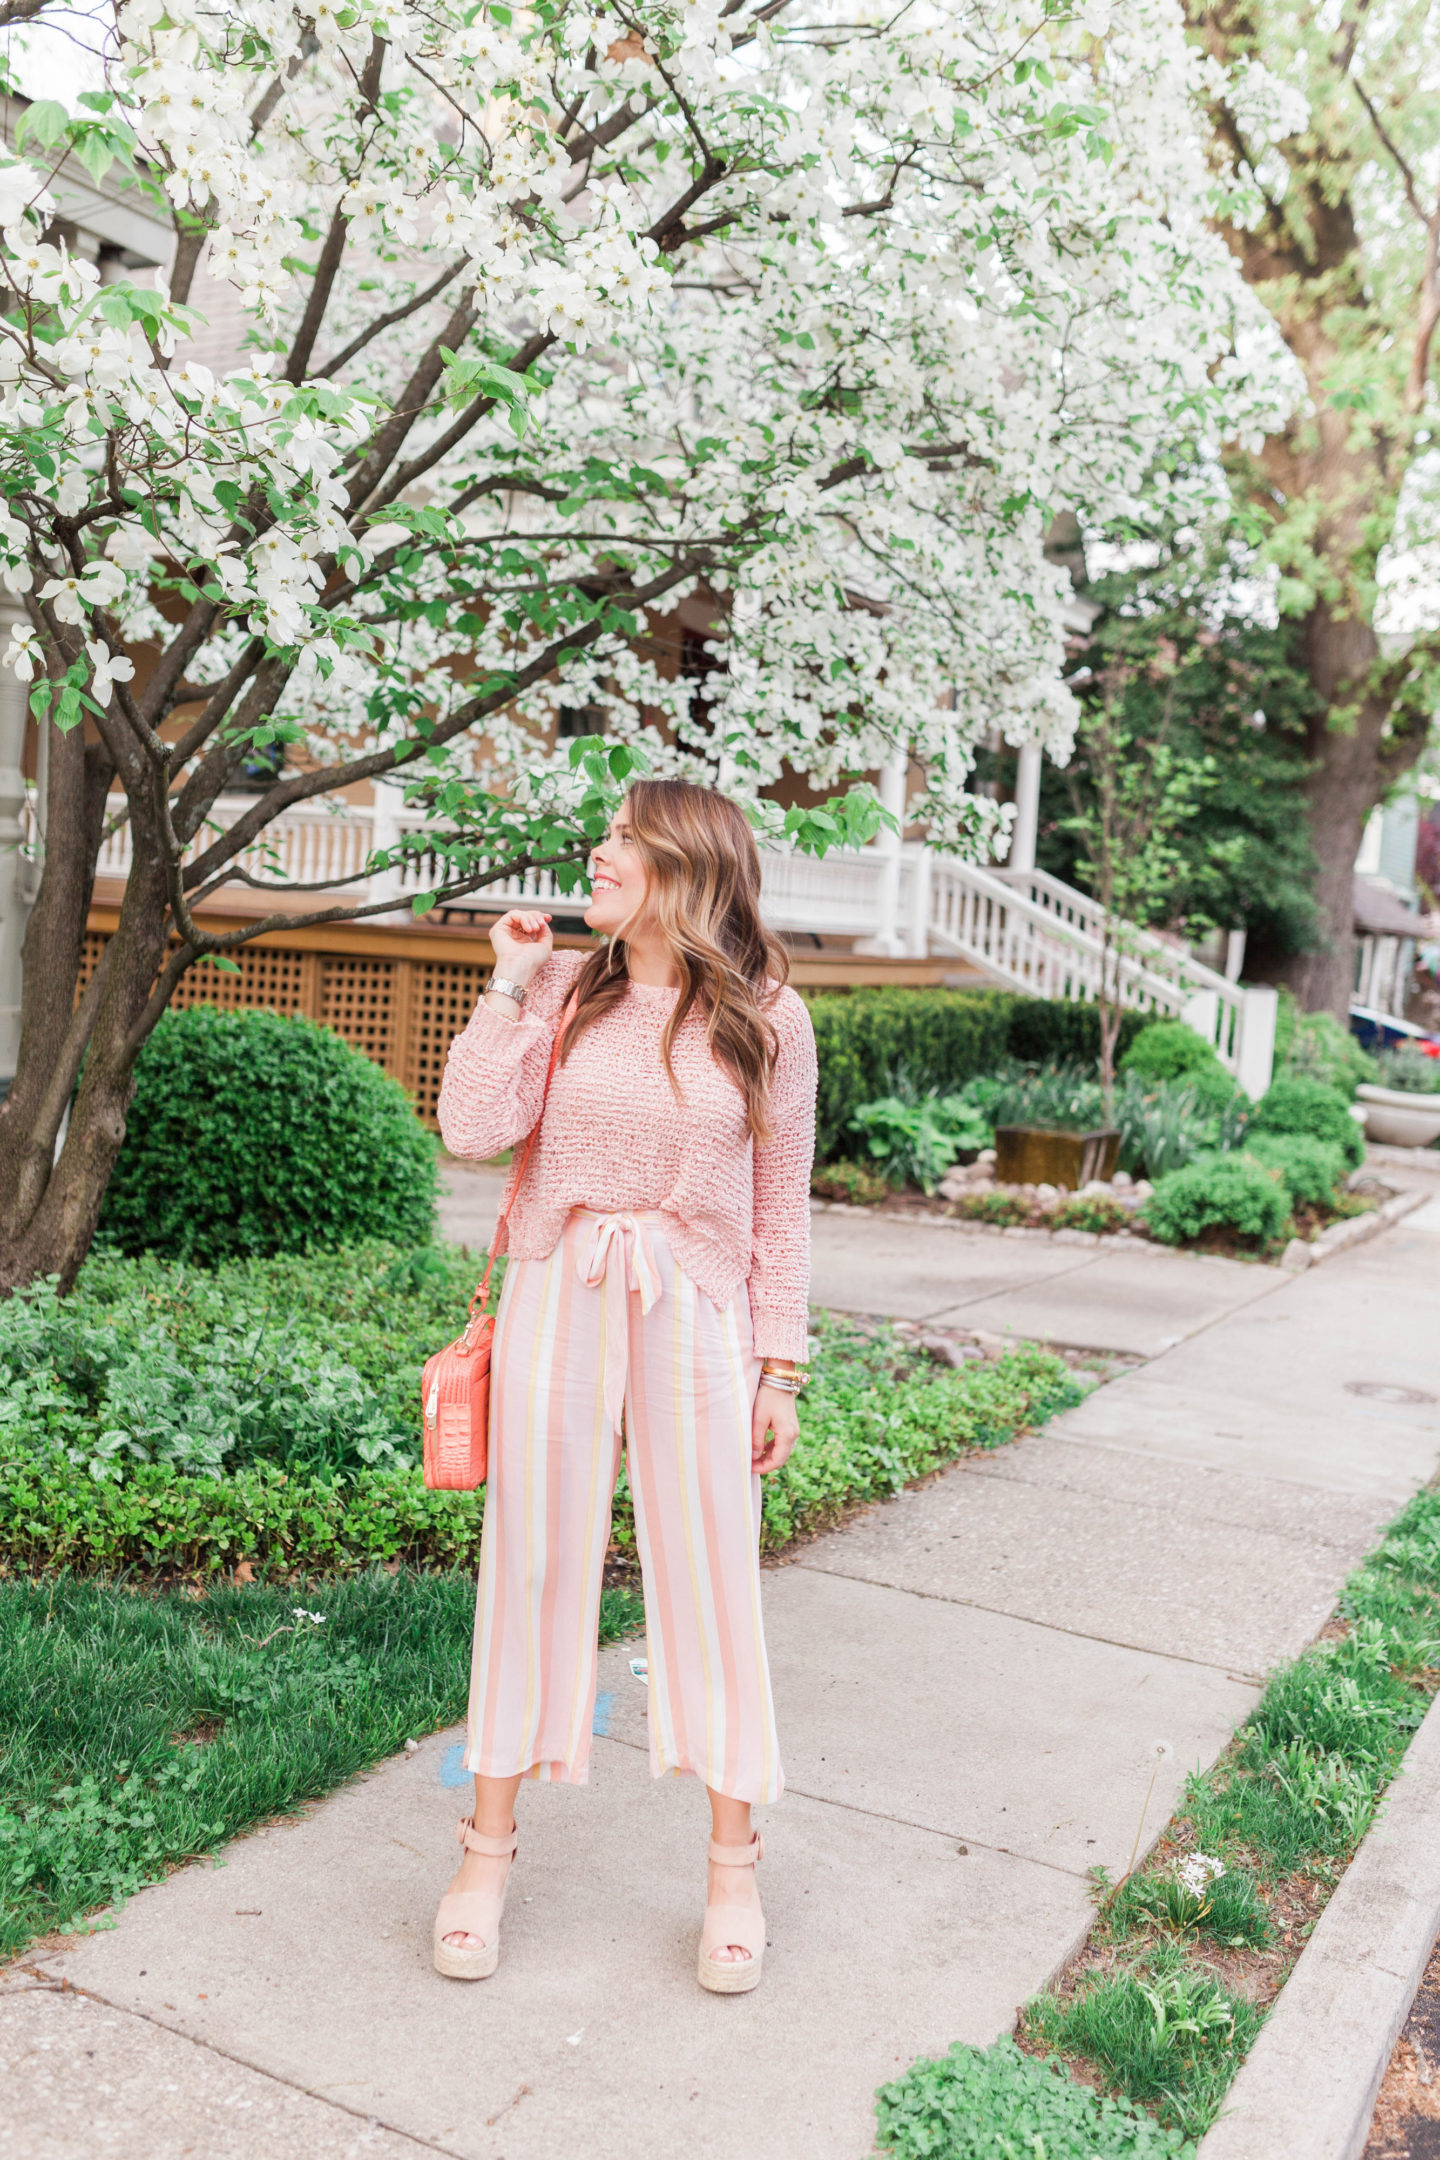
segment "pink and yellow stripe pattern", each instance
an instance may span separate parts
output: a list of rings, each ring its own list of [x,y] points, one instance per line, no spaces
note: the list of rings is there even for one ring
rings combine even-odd
[[[465,1766],[475,1772],[581,1783],[587,1780],[596,1685],[596,1629],[613,1488],[619,1467],[621,1403],[647,1616],[651,1770],[693,1773],[717,1791],[750,1802],[774,1801],[783,1789],[760,1605],[759,1482],[750,1465],[751,1412],[759,1376],[745,1289],[721,1310],[676,1265],[659,1214],[575,1211],[546,1259],[511,1261],[499,1310],[492,1382],[489,1477],[480,1569]]]

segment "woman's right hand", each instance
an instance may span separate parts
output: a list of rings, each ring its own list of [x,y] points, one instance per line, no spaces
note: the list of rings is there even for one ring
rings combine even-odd
[[[538,911],[510,910],[490,928],[489,937],[495,956],[497,973],[524,986],[528,984],[550,958],[554,949],[549,915]]]

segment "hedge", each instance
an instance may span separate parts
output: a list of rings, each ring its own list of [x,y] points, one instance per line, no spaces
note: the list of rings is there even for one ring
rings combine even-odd
[[[1093,1003],[1023,998],[1006,992],[888,987],[812,994],[808,1001],[816,1036],[820,1076],[817,1109],[817,1161],[828,1162],[854,1151],[846,1130],[858,1109],[888,1094],[901,1073],[921,1090],[954,1091],[1009,1056],[1040,1063],[1099,1058],[1099,1013]],[[1151,1015],[1126,1012],[1122,1017],[1118,1050],[1123,1053],[1150,1022]]]
[[[429,1492],[415,1468],[377,1468],[332,1477],[261,1462],[222,1476],[188,1473],[168,1463],[136,1464],[119,1480],[95,1477],[61,1451],[31,1452],[10,1436],[0,1457],[0,1553],[10,1569],[220,1576],[245,1562],[256,1577],[356,1572],[380,1563],[432,1570],[473,1566],[478,1558],[485,1495]],[[1062,1362],[1030,1345],[954,1371],[919,1362],[888,1328],[866,1336],[845,1323],[820,1320],[822,1354],[815,1383],[801,1407],[802,1438],[786,1467],[764,1480],[762,1544],[770,1552],[830,1524],[849,1507],[896,1491],[968,1448],[997,1446],[1079,1400],[1079,1388]],[[615,1503],[614,1538],[622,1554],[634,1552],[633,1516],[623,1474]]]

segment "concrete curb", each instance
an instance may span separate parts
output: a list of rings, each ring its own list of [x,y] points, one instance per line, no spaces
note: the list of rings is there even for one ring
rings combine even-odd
[[[1366,1168],[1395,1167],[1440,1174],[1440,1148],[1402,1148],[1391,1145],[1369,1142],[1366,1151]]]
[[[1440,1702],[1437,1697],[1416,1733],[1374,1823],[1323,1913],[1231,2089],[1224,2114],[1199,2145],[1199,2160],[1357,2160],[1365,2147],[1378,2090],[1440,1929],[1440,1844],[1434,1833],[1440,1814]]]
[[[1423,1190],[1398,1193],[1372,1212],[1334,1223],[1309,1245],[1293,1239],[1281,1261],[1282,1266],[1297,1272],[1322,1263],[1340,1252],[1351,1249],[1427,1203],[1434,1196]]]

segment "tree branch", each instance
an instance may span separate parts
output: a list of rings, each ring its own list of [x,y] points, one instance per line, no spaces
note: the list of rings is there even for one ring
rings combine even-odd
[[[215,843],[187,867],[184,877],[187,891],[205,882],[224,862],[235,859],[278,816],[296,804],[363,780],[370,780],[416,762],[432,748],[442,747],[507,704],[553,671],[563,661],[598,640],[603,626],[598,616],[555,639],[497,688],[468,700],[424,738],[415,737],[345,762],[291,775],[275,784]],[[681,582],[712,566],[709,555],[696,553],[672,565],[644,585],[617,596],[627,608],[645,608]]]
[[[329,302],[346,243],[350,218],[337,202],[316,269],[304,313],[287,362],[284,379],[296,384],[303,381]],[[356,125],[362,129],[375,113],[387,43],[377,35],[373,37],[360,83],[361,100]],[[363,169],[364,148],[362,144],[356,171]]]
[[[1402,179],[1407,203],[1421,224],[1428,227],[1429,221],[1420,203],[1414,174],[1389,132],[1383,119],[1358,77],[1350,73],[1348,78],[1380,142],[1393,161]]]
[[[377,336],[386,329],[414,314],[439,296],[464,265],[466,258],[460,255],[430,285],[407,302],[396,306],[378,317],[321,367],[311,373],[309,380],[323,380],[336,373]]]

